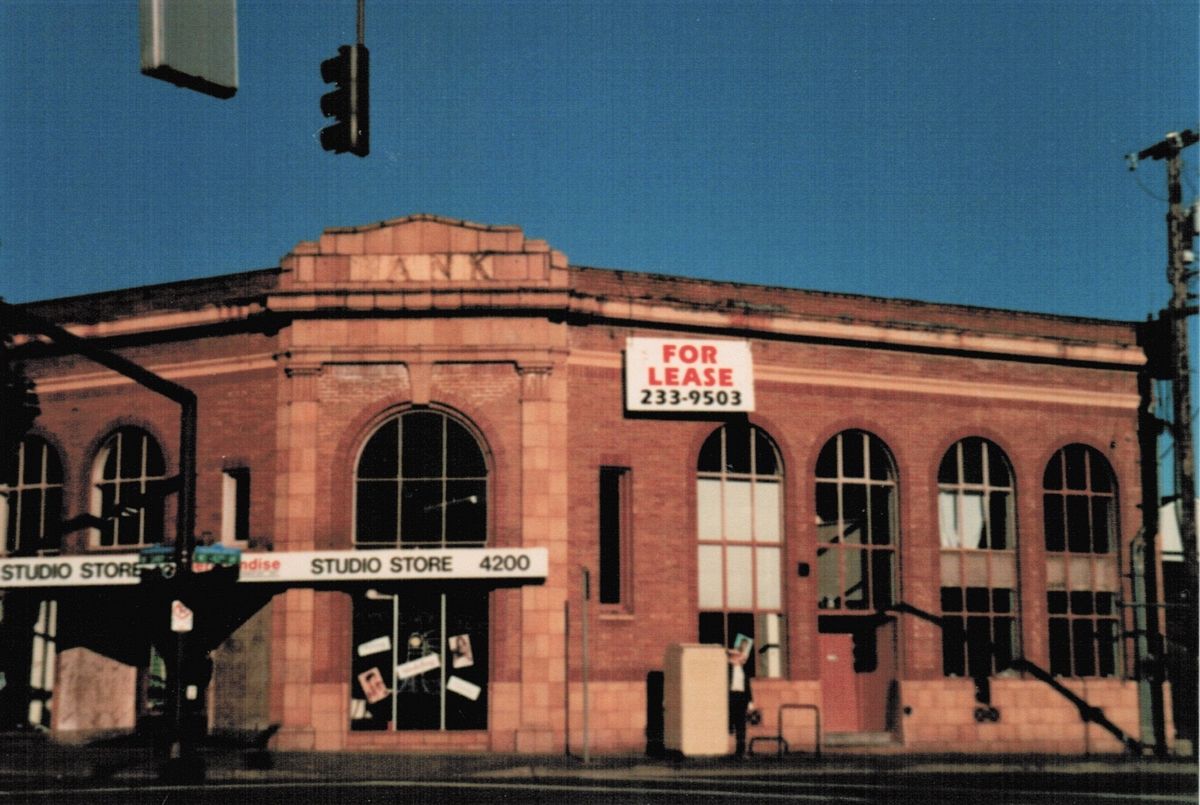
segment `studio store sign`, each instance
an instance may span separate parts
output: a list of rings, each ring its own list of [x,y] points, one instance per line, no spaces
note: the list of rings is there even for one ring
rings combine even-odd
[[[626,342],[625,363],[626,410],[633,412],[750,412],[755,409],[753,365],[749,341],[740,340],[658,339],[629,337]]]
[[[458,549],[438,550],[416,549],[366,551],[321,551],[242,554],[238,583],[282,583],[292,587],[333,582],[427,580],[483,580],[536,583],[544,581],[548,566],[548,551],[544,548],[523,549]],[[82,556],[37,557],[0,559],[0,588],[103,586],[134,585],[140,583],[139,554],[95,554]]]

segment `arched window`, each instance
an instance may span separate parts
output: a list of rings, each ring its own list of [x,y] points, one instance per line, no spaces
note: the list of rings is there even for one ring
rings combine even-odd
[[[821,610],[844,611],[884,610],[893,603],[895,562],[897,485],[895,467],[888,448],[877,436],[860,430],[846,430],[829,440],[819,454],[816,469],[816,486],[818,605]]]
[[[355,540],[359,547],[465,547],[487,544],[487,466],[476,438],[462,423],[440,412],[414,410],[388,420],[373,433],[362,450],[356,468]]]
[[[0,555],[16,556],[55,552],[60,548],[63,489],[63,475],[61,463],[55,450],[43,439],[36,436],[28,436],[19,445],[15,452],[3,458],[0,464],[0,529],[4,533],[0,544]]]
[[[946,676],[987,677],[1011,667],[1016,651],[1017,560],[1013,476],[1006,456],[996,444],[977,436],[958,441],[944,456],[938,471],[939,526],[941,549],[941,601],[943,632],[943,669]]]
[[[350,711],[352,730],[477,730],[487,728],[489,612],[487,591],[470,589],[448,593],[422,586],[397,587],[382,583],[353,599],[352,685]],[[387,420],[372,433],[361,450],[355,469],[355,544],[360,549],[428,549],[482,547],[488,541],[488,472],[484,453],[474,435],[463,423],[439,411],[410,411]]]
[[[164,535],[165,497],[165,463],[162,451],[151,435],[136,427],[125,427],[116,431],[103,445],[97,457],[93,472],[92,512],[105,522],[97,530],[96,544],[103,547],[147,545],[161,543]]]
[[[764,431],[750,424],[728,424],[714,431],[701,447],[697,464],[697,493],[699,625],[700,641],[732,647],[739,633],[756,641],[754,654],[761,659],[756,671],[748,665],[748,673],[769,676],[783,676],[782,510],[782,465],[776,447]]]
[[[1054,454],[1046,467],[1043,483],[1044,522],[1047,557],[1047,603],[1049,619],[1050,672],[1056,675],[1082,677],[1119,675],[1120,637],[1117,597],[1119,590],[1119,566],[1116,554],[1116,484],[1111,465],[1097,449],[1081,444],[1069,444]]]

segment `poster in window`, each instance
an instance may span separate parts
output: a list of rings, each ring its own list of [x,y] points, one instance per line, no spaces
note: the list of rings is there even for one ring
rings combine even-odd
[[[470,667],[475,664],[471,644],[470,637],[467,633],[462,635],[452,636],[449,639],[449,646],[452,656],[452,667],[456,669]]]
[[[357,646],[357,653],[359,657],[363,657],[391,650],[391,641],[389,636],[385,635],[362,643]]]
[[[450,691],[458,694],[472,701],[477,701],[483,689],[480,686],[456,676],[451,676],[447,682],[446,688]]]
[[[368,703],[373,704],[385,699],[389,694],[389,690],[385,683],[378,667],[374,667],[358,675],[358,679],[366,697]]]

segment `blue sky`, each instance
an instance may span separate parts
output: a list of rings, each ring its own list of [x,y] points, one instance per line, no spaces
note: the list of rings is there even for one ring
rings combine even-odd
[[[1197,0],[789,0],[366,0],[366,41],[372,56],[372,154],[365,159],[322,151],[319,63],[355,37],[355,0],[243,0],[239,9],[240,89],[230,101],[212,98],[140,75],[137,0],[4,0],[0,5],[0,296],[18,302],[275,266],[298,241],[314,239],[327,226],[357,225],[424,212],[486,224],[518,224],[580,265],[1106,318],[1141,319],[1166,304],[1165,171],[1160,161],[1129,174],[1122,156],[1199,121]],[[1188,150],[1186,198],[1196,192],[1199,146]]]

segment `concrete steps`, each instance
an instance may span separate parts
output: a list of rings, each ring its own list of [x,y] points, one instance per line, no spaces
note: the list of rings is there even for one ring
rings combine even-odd
[[[894,745],[894,739],[892,734],[888,732],[836,732],[834,733],[826,733],[823,737],[823,746],[829,748],[852,747],[882,747]]]

